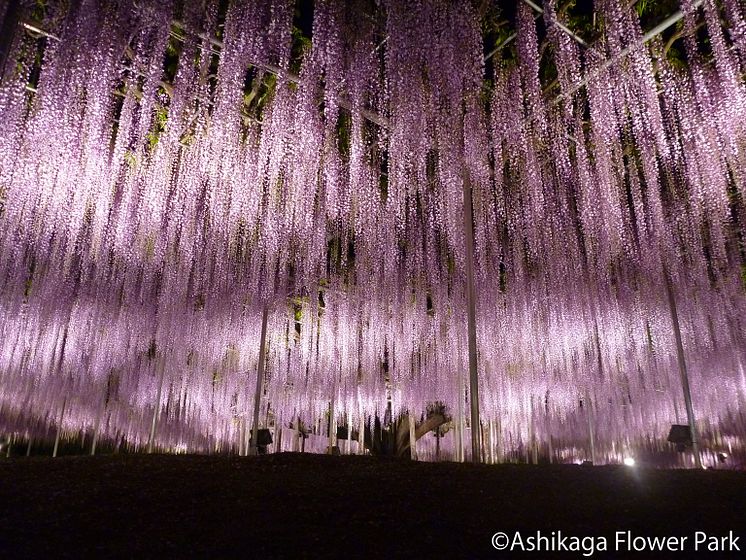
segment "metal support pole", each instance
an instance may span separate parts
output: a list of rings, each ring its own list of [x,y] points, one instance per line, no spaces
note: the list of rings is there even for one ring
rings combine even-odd
[[[62,424],[64,419],[64,415],[66,403],[66,397],[63,401],[62,408],[61,408],[59,420],[57,425],[57,429],[53,451],[52,457],[55,458],[57,457],[60,438],[62,428]]]
[[[484,435],[483,439],[484,445],[484,462],[490,465],[495,462],[495,458],[492,452],[492,420],[487,420],[484,425]]]
[[[147,454],[152,454],[153,450],[156,433],[157,424],[161,406],[161,400],[164,377],[165,365],[165,359],[163,358],[158,362],[159,374],[159,381],[156,399],[151,423],[151,427],[147,447]]]
[[[457,371],[457,406],[454,438],[455,444],[455,462],[464,462],[464,413],[463,409],[464,397],[464,392],[462,366],[459,359]]]
[[[352,454],[352,429],[351,416],[348,411],[346,415],[347,423],[347,429],[346,452],[347,456]]]
[[[259,357],[254,404],[253,419],[252,436],[250,444],[250,454],[254,455],[258,454],[259,411],[265,370],[266,354],[266,336],[268,312],[268,306],[266,303],[263,307],[260,340]]]
[[[590,449],[591,463],[597,465],[597,457],[595,443],[595,431],[594,424],[595,420],[593,412],[593,404],[587,387],[585,397],[587,409],[586,413],[588,425]],[[595,304],[591,307],[594,319],[594,338],[597,354],[597,367],[599,379],[603,379],[604,375],[603,360],[600,344],[600,336],[597,318],[596,317],[596,310]]]
[[[336,391],[335,394],[330,402],[329,409],[328,438],[328,454],[334,454],[334,448],[337,447],[337,437],[336,414],[335,409]]]
[[[238,456],[244,456],[245,429],[245,421],[244,417],[239,419],[238,434]]]
[[[538,464],[538,444],[537,440],[535,423],[534,412],[534,399],[532,394],[530,401],[530,409],[531,413],[530,420],[530,428],[531,450],[531,464],[535,465]]]
[[[408,420],[410,452],[410,458],[413,460],[417,460],[416,440],[415,429],[415,421],[413,416],[411,412],[408,416]]]
[[[592,405],[590,397],[588,393],[586,393],[586,399],[588,428],[589,433],[590,449],[591,462],[595,465],[597,464],[597,460],[595,442],[594,421],[593,416]]]
[[[702,468],[701,459],[699,449],[699,439],[692,402],[687,369],[681,336],[677,308],[670,277],[667,270],[664,268],[663,274],[676,345],[678,365],[684,397],[692,443],[692,449],[696,468]]]
[[[496,456],[498,464],[504,462],[504,447],[502,439],[502,423],[499,417],[495,421],[495,440]]]
[[[465,170],[463,184],[463,211],[465,246],[465,254],[468,336],[470,387],[471,426],[472,462],[477,463],[481,462],[480,427],[479,399],[477,369],[476,322],[473,255],[474,251],[474,241],[472,207],[472,190],[468,171]]]
[[[361,407],[360,417],[360,421],[358,443],[358,454],[365,455],[365,416],[363,411]]]

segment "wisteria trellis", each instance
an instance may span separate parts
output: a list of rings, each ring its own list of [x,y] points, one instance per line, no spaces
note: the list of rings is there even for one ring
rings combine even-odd
[[[744,259],[746,154],[746,11],[740,0],[682,0],[687,68],[671,66],[657,41],[643,46],[638,19],[622,0],[599,0],[595,9],[604,22],[604,35],[585,50],[557,27],[555,1],[544,0],[545,20],[561,94],[548,99],[541,90],[537,23],[529,6],[518,7],[517,65],[496,59],[493,81],[486,83],[480,20],[469,2],[383,0],[385,43],[378,22],[335,0],[316,1],[311,44],[297,76],[290,71],[294,3],[289,0],[233,0],[219,29],[219,2],[78,1],[51,5],[41,25],[59,41],[16,32],[0,84],[0,427],[10,431],[41,430],[60,421],[70,431],[101,429],[102,435],[139,445],[147,442],[154,408],[161,410],[156,443],[164,448],[237,449],[253,407],[261,309],[269,306],[268,364],[261,411],[285,426],[299,417],[309,426],[333,409],[339,422],[359,426],[360,416],[411,411],[419,418],[430,403],[445,402],[454,414],[468,396],[462,379],[466,361],[462,184],[468,176],[473,194],[481,414],[506,454],[537,439],[559,449],[586,445],[588,401],[599,450],[665,438],[670,423],[686,422],[663,272],[670,274],[677,301],[697,417],[712,443],[743,434],[746,381]],[[244,110],[245,82],[271,70],[277,76],[271,99],[258,121]],[[172,84],[162,84],[164,51],[178,42],[178,69]],[[702,19],[712,52],[704,52],[694,30]],[[43,52],[37,88],[28,88],[37,52]]]

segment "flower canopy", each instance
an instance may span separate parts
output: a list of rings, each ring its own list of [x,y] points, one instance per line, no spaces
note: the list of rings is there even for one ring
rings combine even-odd
[[[667,35],[650,34],[628,0],[596,0],[582,37],[568,27],[571,13],[554,0],[544,0],[541,13],[522,1],[505,22],[510,34],[484,31],[501,6],[488,2],[433,0],[319,1],[303,16],[291,0],[80,1],[0,3],[6,40],[0,87],[0,430],[41,431],[61,420],[65,430],[97,429],[138,446],[148,439],[154,411],[160,415],[157,443],[165,448],[228,449],[238,446],[254,404],[262,309],[267,309],[266,371],[260,401],[261,424],[315,423],[328,415],[357,427],[362,419],[412,413],[418,421],[437,402],[456,415],[468,408],[466,250],[473,244],[480,411],[506,451],[540,440],[563,450],[586,444],[591,403],[596,446],[608,450],[647,439],[664,440],[670,424],[687,422],[667,286],[676,304],[696,417],[708,439],[742,435],[746,379],[746,206],[746,12],[740,0],[682,0]],[[465,187],[473,200],[471,239],[463,218]]]

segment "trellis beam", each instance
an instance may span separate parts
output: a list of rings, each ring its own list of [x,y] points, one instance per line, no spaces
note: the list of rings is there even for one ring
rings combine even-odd
[[[679,10],[644,34],[640,40],[630,45],[595,69],[587,74],[567,92],[561,93],[550,102],[554,105],[571,96],[587,84],[598,75],[624,58],[635,49],[647,43],[680,21],[686,15],[683,11]],[[367,109],[355,108],[349,100],[342,98],[333,99],[341,107],[358,114],[367,120],[385,129],[390,129],[390,121],[385,117]],[[275,65],[259,63],[252,64],[296,84],[302,84],[303,80],[297,75]],[[60,37],[46,31],[34,23],[25,21],[20,24],[29,31],[59,42]],[[513,33],[494,49],[484,57],[484,61],[488,60],[517,37],[517,33]],[[556,19],[555,24],[564,32],[585,47],[589,46],[586,42]],[[205,40],[218,49],[222,50],[224,43],[218,39],[199,32],[196,36]],[[538,13],[537,18],[544,13],[543,9],[531,0],[521,0]],[[181,21],[175,19],[172,23],[173,27],[189,32]],[[186,37],[172,30],[171,36],[177,40],[184,41]],[[692,6],[695,10],[703,4],[704,0],[695,0]],[[220,56],[220,51],[210,51],[216,55]]]
[[[641,39],[625,48],[612,58],[606,60],[603,64],[586,74],[582,80],[573,86],[570,90],[559,95],[551,103],[555,105],[564,99],[568,98],[590,82],[594,78],[624,58],[634,50],[649,42],[685,17],[684,11],[679,10],[643,35]],[[697,9],[703,4],[704,0],[695,0],[692,6],[693,10]]]
[[[561,30],[581,45],[588,48],[589,46],[584,40],[563,24],[558,20],[554,19],[553,23]],[[544,15],[544,10],[539,6],[531,0],[522,0],[524,3],[540,14]]]

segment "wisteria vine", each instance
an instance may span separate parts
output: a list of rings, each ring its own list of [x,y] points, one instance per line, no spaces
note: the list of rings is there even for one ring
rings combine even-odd
[[[102,437],[145,446],[157,411],[157,447],[199,450],[244,450],[253,406],[262,308],[269,307],[267,371],[260,407],[262,425],[311,426],[329,419],[356,429],[374,419],[412,414],[419,425],[436,402],[457,421],[468,408],[464,274],[463,181],[468,180],[473,192],[480,395],[489,457],[543,444],[560,460],[587,446],[589,421],[595,428],[596,447],[611,460],[620,448],[665,440],[669,424],[686,422],[665,285],[668,276],[674,288],[699,425],[711,448],[744,436],[746,290],[746,14],[740,0],[681,0],[686,67],[671,64],[659,39],[643,45],[639,19],[621,0],[596,2],[604,33],[585,48],[558,27],[556,0],[545,0],[543,21],[524,3],[517,10],[516,62],[496,55],[486,70],[479,16],[470,2],[384,0],[376,17],[361,17],[358,8],[330,0],[315,2],[311,41],[301,56],[293,52],[293,1],[237,0],[225,2],[82,1],[50,3],[39,25],[48,35],[23,31],[35,3],[23,2],[0,84],[0,430],[40,438],[59,423],[69,432],[100,430]],[[544,93],[539,69],[545,56],[552,56],[560,95]],[[165,81],[164,55],[176,63],[172,81]],[[546,29],[550,54],[540,51],[539,29]]]

